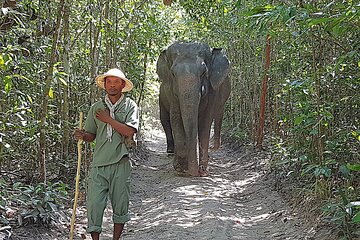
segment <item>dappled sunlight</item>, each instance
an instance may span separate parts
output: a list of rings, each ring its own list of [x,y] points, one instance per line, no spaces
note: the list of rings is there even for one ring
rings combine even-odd
[[[166,146],[164,136],[158,135],[146,141],[150,154],[149,159],[143,161],[133,170],[132,193],[130,202],[131,220],[126,226],[123,238],[124,240],[137,239],[199,239],[203,240],[214,239],[239,239],[243,240],[278,239],[302,239],[300,238],[280,238],[285,234],[292,236],[299,236],[299,233],[287,230],[292,228],[294,223],[291,217],[287,217],[287,221],[281,221],[287,212],[286,207],[277,193],[270,190],[270,186],[264,181],[264,163],[263,159],[251,159],[250,153],[240,154],[229,154],[223,149],[217,152],[211,153],[209,162],[210,176],[206,177],[189,177],[179,176],[172,168],[172,158],[165,153]],[[107,217],[107,222],[111,222],[111,217]],[[111,212],[106,213],[110,216]]]

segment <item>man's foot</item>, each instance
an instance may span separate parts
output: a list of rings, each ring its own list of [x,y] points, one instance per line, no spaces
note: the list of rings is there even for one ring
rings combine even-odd
[[[91,232],[91,234],[92,240],[99,240],[100,233],[95,232]]]
[[[119,240],[123,230],[124,226],[124,224],[120,223],[116,223],[114,224],[113,235],[113,240]]]

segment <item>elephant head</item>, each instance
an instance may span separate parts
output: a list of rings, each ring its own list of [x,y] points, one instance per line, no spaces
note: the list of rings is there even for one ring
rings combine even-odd
[[[192,175],[198,175],[199,167],[203,161],[202,157],[207,158],[207,149],[204,156],[204,148],[208,147],[210,129],[213,113],[215,109],[212,107],[215,103],[217,94],[220,90],[227,76],[229,68],[229,61],[219,48],[211,50],[208,45],[197,43],[188,43],[176,42],[170,46],[160,54],[157,64],[157,73],[162,83],[160,89],[159,103],[160,105],[160,118],[166,134],[169,153],[173,148],[175,152],[174,166],[177,171],[187,171]]]

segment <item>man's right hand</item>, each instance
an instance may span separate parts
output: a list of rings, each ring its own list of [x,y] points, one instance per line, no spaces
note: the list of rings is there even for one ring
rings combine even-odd
[[[82,139],[80,140],[84,140],[85,132],[84,130],[79,129],[75,129],[74,134],[75,139],[77,140]]]
[[[74,131],[74,138],[77,140],[83,139],[81,140],[88,142],[92,142],[96,137],[96,135],[85,131],[86,130],[76,129]]]

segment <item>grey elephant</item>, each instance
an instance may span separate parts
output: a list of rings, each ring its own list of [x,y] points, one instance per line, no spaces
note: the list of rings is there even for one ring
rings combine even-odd
[[[220,132],[224,111],[225,103],[230,94],[231,86],[228,76],[230,65],[229,61],[220,48],[216,48],[210,49],[209,45],[198,43],[193,43],[175,42],[160,54],[157,63],[157,73],[161,82],[159,98],[160,119],[166,135],[167,143],[167,153],[174,153],[174,160],[173,164],[176,171],[184,172],[192,176],[208,176],[209,142],[211,125],[214,120],[214,148],[217,149],[220,145]]]

